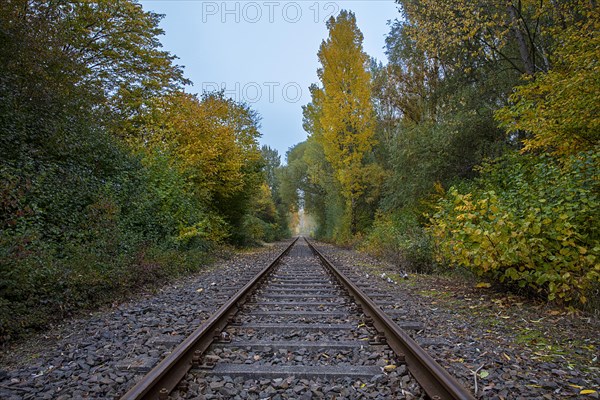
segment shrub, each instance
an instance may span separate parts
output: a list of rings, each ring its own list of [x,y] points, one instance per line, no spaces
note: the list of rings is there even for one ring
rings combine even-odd
[[[404,209],[393,214],[389,213],[378,213],[372,228],[362,243],[360,248],[375,256],[387,259],[408,270],[416,272],[431,272],[433,268],[432,257],[431,240],[418,220],[415,211]]]
[[[600,183],[598,179],[599,152],[590,151],[562,160],[547,156],[527,156],[510,154],[481,168],[481,177],[474,182],[469,193],[462,193],[454,187],[438,203],[437,211],[430,221],[429,231],[435,242],[437,259],[455,265],[468,267],[478,274],[490,276],[502,282],[516,284],[522,288],[528,288],[550,300],[557,299],[567,302],[587,303],[589,290],[600,281],[600,248],[598,224]]]

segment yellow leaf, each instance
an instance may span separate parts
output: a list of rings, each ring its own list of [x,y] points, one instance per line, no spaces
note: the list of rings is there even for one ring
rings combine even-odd
[[[479,282],[481,283],[477,283],[476,288],[490,288],[491,286],[491,284],[487,282]]]
[[[396,366],[394,365],[387,365],[383,368],[385,372],[390,372],[396,369]]]
[[[583,389],[583,387],[578,385],[573,384],[569,384],[569,386],[570,386],[577,389]]]
[[[585,390],[581,390],[579,394],[581,395],[590,394],[594,394],[598,392],[596,390],[584,389]]]

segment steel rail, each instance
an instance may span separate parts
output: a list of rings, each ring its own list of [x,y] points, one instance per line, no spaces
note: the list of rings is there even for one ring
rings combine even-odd
[[[408,368],[432,400],[445,400],[449,399],[460,400],[475,400],[474,396],[466,389],[439,364],[403,330],[372,300],[355,284],[305,238],[304,239],[309,246],[324,264],[348,291],[348,292],[362,308],[363,312],[373,320],[373,325],[379,332],[384,334],[388,345],[398,354],[404,357]]]
[[[295,244],[298,238],[296,238],[273,262],[263,269],[224,304],[206,321],[179,345],[120,399],[125,400],[156,399],[165,399],[192,367],[193,359],[206,350],[227,324],[232,316],[236,313],[245,300],[256,287],[261,280],[266,277]]]

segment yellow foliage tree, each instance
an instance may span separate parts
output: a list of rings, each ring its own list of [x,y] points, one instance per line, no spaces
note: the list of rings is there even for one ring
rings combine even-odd
[[[331,18],[327,23],[329,38],[322,42],[318,55],[322,67],[317,72],[323,86],[322,92],[316,91],[321,109],[318,124],[323,137],[317,138],[322,144],[326,158],[331,164],[342,189],[342,194],[346,202],[346,217],[351,234],[356,233],[355,208],[359,199],[363,194],[374,168],[365,168],[365,157],[371,150],[375,143],[374,134],[374,113],[371,101],[371,82],[368,70],[369,58],[362,48],[363,36],[356,24],[356,18],[352,12],[342,11],[337,18]]]
[[[580,10],[594,3],[586,0],[556,1],[510,0],[480,0],[476,1],[454,0],[396,0],[401,5],[406,20],[411,22],[409,28],[410,34],[420,48],[424,49],[430,56],[439,57],[447,69],[458,70],[480,67],[481,63],[473,64],[474,59],[493,64],[502,61],[521,73],[532,75],[538,72],[546,72],[552,68],[550,58],[552,54],[551,30],[564,30],[581,17]]]
[[[597,7],[587,7],[579,13],[582,18],[570,24],[566,30],[555,30],[556,51],[552,59],[553,67],[549,72],[536,74],[528,83],[517,87],[515,92],[511,97],[513,104],[498,111],[496,115],[506,129],[510,132],[525,131],[531,135],[524,139],[524,151],[534,150],[551,151],[559,155],[567,155],[591,149],[599,145],[600,139],[600,20]]]
[[[226,198],[244,189],[244,167],[247,163],[258,161],[261,157],[255,140],[258,135],[255,127],[240,118],[240,106],[218,94],[208,94],[199,100],[195,95],[179,92],[156,100],[149,122],[145,126],[149,127],[143,136],[144,145],[160,148],[174,155],[178,167],[183,170],[196,187],[196,191],[205,201],[215,197]]]

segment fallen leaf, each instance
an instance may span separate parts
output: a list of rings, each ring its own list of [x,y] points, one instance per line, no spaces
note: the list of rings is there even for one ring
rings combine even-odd
[[[577,389],[583,389],[583,387],[578,385],[573,384],[569,384],[569,386],[570,386]]]
[[[491,286],[491,284],[487,282],[479,282],[481,283],[477,283],[475,287],[478,288],[490,288]]]
[[[586,394],[596,394],[597,392],[596,390],[584,389],[585,390],[581,390],[579,394],[583,395]]]
[[[199,293],[203,292],[204,289],[202,288],[198,288],[200,289],[195,290]]]
[[[390,372],[396,369],[396,366],[394,365],[387,365],[383,368],[385,372]]]
[[[479,377],[483,379],[489,376],[489,372],[485,370],[481,370],[479,373]]]

